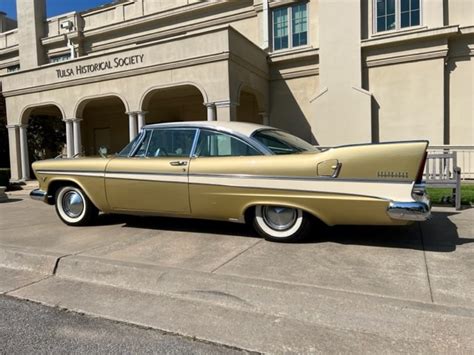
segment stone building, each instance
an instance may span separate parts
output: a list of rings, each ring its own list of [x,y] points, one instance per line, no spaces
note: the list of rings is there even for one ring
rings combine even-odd
[[[105,145],[113,152],[118,150],[147,123],[182,120],[232,120],[264,123],[282,128],[316,144],[328,145],[427,138],[433,144],[474,145],[474,0],[340,0],[279,1],[265,0],[211,1],[183,0],[136,0],[122,1],[80,13],[72,12],[50,18],[45,17],[45,0],[17,0],[18,27],[2,13],[0,17],[0,78],[7,107],[12,180],[29,179],[28,143],[26,132],[30,115],[41,115],[63,119],[66,129],[67,155],[95,155],[99,147]]]

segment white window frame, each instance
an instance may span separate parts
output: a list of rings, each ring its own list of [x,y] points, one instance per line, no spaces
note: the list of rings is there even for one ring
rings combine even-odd
[[[271,13],[271,28],[272,38],[271,42],[272,48],[272,52],[280,52],[295,49],[305,48],[305,47],[309,46],[310,40],[310,30],[309,32],[310,27],[309,20],[310,20],[309,13],[309,7],[310,5],[308,1],[300,1],[302,2],[288,3],[284,6],[280,6],[271,8],[270,15]],[[292,11],[293,11],[292,7],[296,5],[306,4],[307,31],[307,44],[301,45],[294,47],[293,43],[292,20]],[[274,11],[283,8],[287,8],[288,28],[288,48],[282,48],[275,51],[275,45],[274,22]]]
[[[372,0],[372,33],[376,35],[386,34],[420,28],[423,27],[423,10],[424,6],[423,5],[424,0],[420,0],[420,9],[419,7],[420,15],[420,21],[419,25],[406,27],[401,28],[401,9],[400,0],[395,0],[395,29],[382,31],[377,31],[377,0]]]

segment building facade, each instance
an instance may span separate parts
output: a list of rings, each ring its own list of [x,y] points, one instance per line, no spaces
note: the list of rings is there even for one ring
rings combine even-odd
[[[295,1],[249,0],[227,1],[165,0],[136,0],[122,1],[81,13],[73,12],[50,18],[45,18],[45,0],[17,0],[18,26],[4,14],[0,14],[0,79],[7,109],[12,180],[29,179],[29,166],[27,132],[29,118],[35,114],[63,119],[66,130],[67,155],[96,155],[99,146],[107,146],[111,152],[117,151],[135,136],[144,124],[165,121],[194,120],[233,120],[263,123],[282,128],[316,144],[324,145],[416,139],[429,139],[432,144],[474,145],[474,0],[321,0]]]

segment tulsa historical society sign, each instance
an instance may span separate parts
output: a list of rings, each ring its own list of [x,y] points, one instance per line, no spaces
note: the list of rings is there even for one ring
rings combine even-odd
[[[143,63],[144,59],[144,54],[135,55],[123,57],[116,57],[112,59],[84,65],[79,64],[74,67],[63,69],[56,69],[57,78],[61,78],[72,77],[85,74],[97,72],[104,71],[111,69],[129,66]]]

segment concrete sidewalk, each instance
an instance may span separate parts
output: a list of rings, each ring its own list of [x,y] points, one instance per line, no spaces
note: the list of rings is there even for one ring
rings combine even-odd
[[[302,244],[280,244],[267,242],[258,238],[245,226],[216,222],[118,216],[102,216],[95,227],[70,228],[60,222],[51,206],[32,201],[20,192],[10,196],[11,202],[0,204],[0,292],[17,297],[109,318],[143,325],[245,349],[266,352],[381,352],[474,352],[474,264],[474,209],[459,211],[437,208],[431,221],[406,228],[376,227],[340,227],[317,230],[312,240]]]

